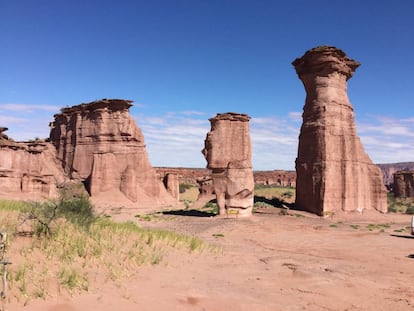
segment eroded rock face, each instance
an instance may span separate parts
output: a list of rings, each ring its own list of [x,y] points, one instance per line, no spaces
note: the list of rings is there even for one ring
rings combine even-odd
[[[307,95],[302,117],[303,121],[299,138],[298,156],[296,160],[297,179],[296,184],[296,207],[322,216],[336,211],[349,211],[377,210],[384,213],[387,211],[386,190],[383,184],[381,170],[373,163],[365,152],[355,129],[354,114],[353,108],[347,96],[347,81],[353,74],[359,63],[347,57],[344,52],[337,48],[324,46],[307,51],[302,57],[295,60],[293,64],[299,77],[303,82]]]
[[[395,173],[394,174],[394,188],[393,190],[395,197],[399,197],[403,198],[414,197],[414,171],[399,171]]]
[[[211,129],[206,138],[205,143],[205,147],[202,152],[208,162],[207,167],[212,170],[212,176],[214,188],[220,215],[235,213],[239,216],[249,216],[252,212],[254,183],[251,160],[251,145],[249,129],[249,121],[250,117],[244,114],[232,113],[219,114],[210,120],[211,124]]]
[[[179,176],[176,174],[171,173],[167,173],[164,177],[163,179],[164,185],[169,193],[170,193],[172,197],[176,199],[176,201],[179,201]]]
[[[105,99],[62,109],[60,114],[55,115],[55,120],[51,125],[50,141],[56,146],[58,160],[62,162],[66,174],[72,179],[84,181],[91,196],[97,202],[104,201],[108,203],[112,201],[118,204],[131,202],[138,206],[161,206],[175,204],[176,202],[166,190],[162,183],[158,178],[155,171],[150,165],[145,147],[143,134],[129,114],[129,109],[132,105],[132,101],[115,99]]]
[[[7,137],[8,136],[4,133],[8,128],[0,128],[0,197],[11,199],[29,199],[31,200],[58,197],[57,186],[66,181],[65,175],[59,163],[56,159],[56,151],[53,145],[47,142],[42,141],[26,142],[15,142]]]

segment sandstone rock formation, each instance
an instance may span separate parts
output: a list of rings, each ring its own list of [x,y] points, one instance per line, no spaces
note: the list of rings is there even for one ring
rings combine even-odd
[[[334,47],[324,46],[309,50],[302,57],[297,59],[292,63],[306,90],[306,100],[303,112],[303,122],[300,133],[299,140],[298,156],[296,162],[297,179],[296,184],[296,207],[322,216],[336,211],[352,211],[375,210],[385,213],[387,210],[386,191],[382,181],[382,175],[380,169],[374,165],[364,150],[355,128],[353,108],[347,96],[347,81],[353,74],[359,63],[347,57],[343,51]]]
[[[179,183],[186,184],[190,184],[198,187],[197,179],[203,178],[207,176],[211,176],[211,170],[204,168],[195,168],[173,167],[153,167],[156,171],[160,178],[164,178],[168,174],[174,174],[178,176]]]
[[[171,197],[157,176],[155,171],[150,165],[145,147],[143,134],[129,114],[129,109],[132,101],[116,99],[104,99],[97,101],[62,109],[60,114],[55,115],[55,121],[51,123],[50,140],[56,148],[58,158],[62,163],[65,172],[71,179],[84,181],[88,191],[95,202],[123,204],[134,203],[134,206],[159,206],[176,204],[176,200]]]
[[[212,177],[220,215],[230,214],[235,213],[239,216],[248,216],[252,214],[254,184],[251,160],[251,145],[249,129],[249,121],[250,117],[244,114],[232,113],[225,113],[223,114],[217,114],[216,117],[210,119],[211,129],[206,138],[205,143],[205,147],[202,152],[208,163],[207,167],[212,170]]]
[[[296,187],[296,172],[294,171],[275,170],[273,171],[255,171],[253,172],[255,184],[262,185],[276,186],[287,187]]]
[[[177,174],[167,173],[163,179],[164,185],[167,190],[171,195],[172,197],[176,199],[176,201],[179,201],[179,177]]]
[[[192,203],[191,208],[194,209],[198,209],[203,207],[208,203],[216,199],[214,188],[213,179],[210,174],[209,176],[205,176],[201,178],[197,179],[197,181],[199,193],[196,201]]]
[[[394,175],[394,186],[393,190],[395,197],[399,197],[404,198],[413,197],[414,199],[414,171],[397,171]]]
[[[392,190],[393,189],[394,179],[394,173],[398,172],[399,171],[405,171],[414,170],[414,162],[398,162],[400,163],[395,163],[377,164],[381,169],[382,170],[384,183],[388,190]]]
[[[8,136],[4,133],[8,128],[0,128],[0,197],[11,199],[28,199],[33,200],[57,196],[57,186],[66,180],[64,173],[55,157],[56,152],[54,146],[44,141],[24,142],[15,142],[7,137]]]

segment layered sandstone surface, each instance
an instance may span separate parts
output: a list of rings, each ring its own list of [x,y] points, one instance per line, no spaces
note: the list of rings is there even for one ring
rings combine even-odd
[[[61,167],[59,162],[56,158],[56,151],[53,145],[44,141],[22,142],[14,142],[4,133],[8,128],[0,128],[0,197],[11,199],[39,199],[57,196],[57,187],[67,180]]]
[[[334,47],[325,46],[315,48],[306,52],[302,57],[297,59],[292,63],[306,90],[306,100],[303,111],[303,123],[300,131],[298,153],[296,164],[297,179],[296,184],[296,207],[320,215],[337,211],[350,211],[376,210],[384,213],[387,211],[386,190],[383,184],[381,170],[373,163],[365,152],[355,129],[354,111],[347,95],[347,80],[351,78],[359,63],[347,57],[343,51]]]
[[[202,152],[207,161],[207,168],[211,169],[214,188],[220,215],[235,213],[239,216],[249,216],[252,212],[254,193],[254,183],[251,159],[251,145],[249,127],[249,123],[250,117],[244,114],[232,113],[225,113],[223,114],[217,114],[216,117],[210,119],[211,129],[206,138],[205,143],[205,147]]]
[[[393,191],[395,196],[397,197],[406,198],[410,197],[414,198],[414,171],[397,171],[394,175],[394,184]]]
[[[65,172],[71,179],[83,181],[93,200],[101,204],[105,203],[128,204],[132,202],[135,206],[159,206],[176,204],[176,200],[169,194],[151,166],[146,151],[143,134],[129,113],[129,109],[132,105],[130,100],[105,99],[62,109],[60,114],[55,115],[55,120],[51,125],[50,140],[57,149],[57,157],[62,163]]]

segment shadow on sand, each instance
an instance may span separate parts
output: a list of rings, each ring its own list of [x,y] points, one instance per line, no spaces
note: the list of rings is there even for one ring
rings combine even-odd
[[[163,215],[174,215],[178,216],[199,217],[213,217],[218,215],[214,212],[210,211],[202,211],[195,209],[184,209],[180,210],[176,210],[166,211],[162,212]],[[294,203],[288,203],[283,200],[276,198],[268,199],[264,197],[260,196],[254,196],[254,203],[261,202],[272,205],[276,208],[288,208],[292,210],[296,210]],[[216,203],[216,199],[210,201],[210,203]]]
[[[288,203],[283,200],[281,200],[277,198],[268,199],[268,198],[260,196],[255,196],[254,199],[254,203],[261,202],[265,202],[263,203],[269,204],[277,208],[288,208],[294,210],[295,210],[295,206],[294,203]]]
[[[406,235],[402,235],[390,234],[390,236],[409,239],[414,239],[414,236]]]
[[[212,212],[201,211],[197,210],[193,210],[189,209],[191,210],[180,210],[166,211],[161,214],[166,215],[175,215],[180,216],[199,217],[211,217],[216,216],[216,214]]]

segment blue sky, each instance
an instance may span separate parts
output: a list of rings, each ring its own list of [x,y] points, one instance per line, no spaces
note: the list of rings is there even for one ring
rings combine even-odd
[[[135,100],[131,112],[144,133],[151,163],[155,166],[205,167],[206,163],[200,151],[210,127],[208,119],[217,113],[230,111],[246,113],[252,117],[251,124],[254,169],[293,169],[305,93],[291,63],[311,48],[320,45],[335,45],[362,64],[348,84],[348,94],[355,109],[357,129],[367,152],[375,163],[414,161],[414,56],[414,0],[375,1],[316,1],[170,0],[132,1],[79,0],[0,0],[0,36],[2,40],[0,52],[0,126],[8,126],[8,136],[18,140],[49,136],[48,124],[60,108],[103,98],[122,98]]]

